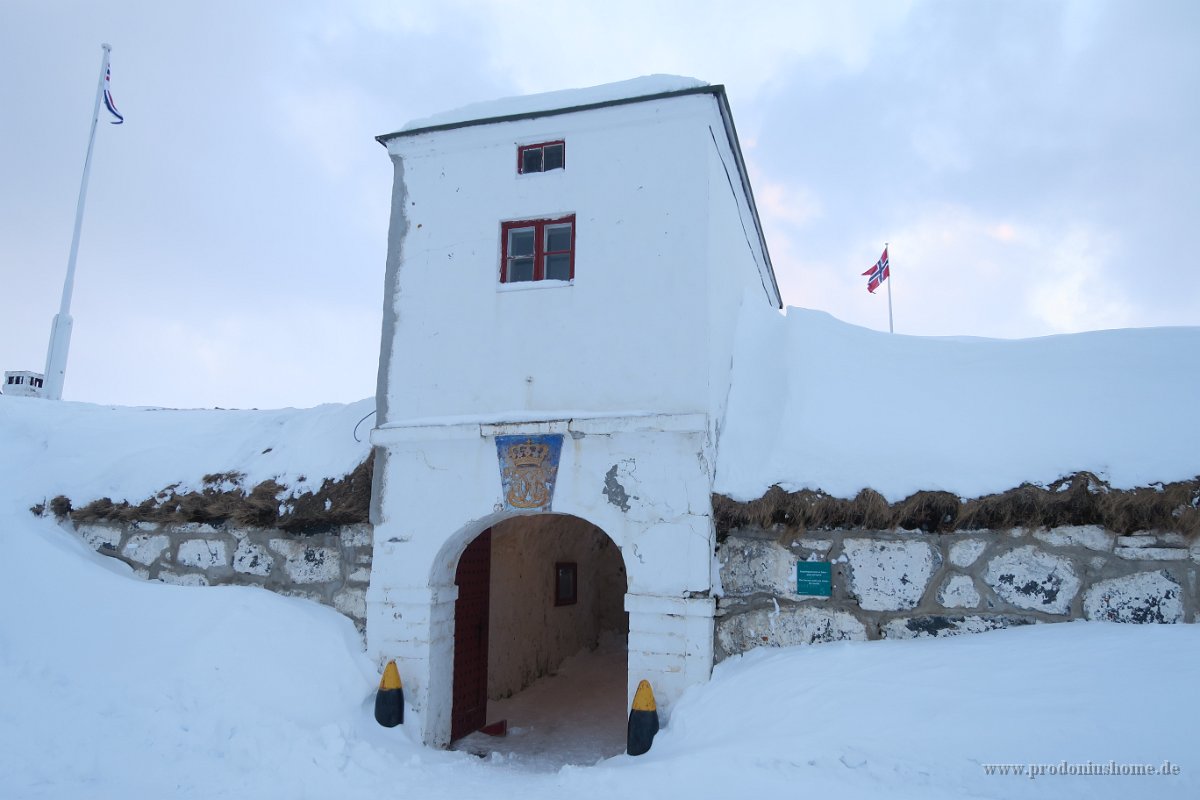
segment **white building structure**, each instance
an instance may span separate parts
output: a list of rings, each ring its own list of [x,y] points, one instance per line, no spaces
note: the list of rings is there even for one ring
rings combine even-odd
[[[0,388],[3,394],[14,396],[45,397],[43,374],[30,371],[5,371],[3,384]]]
[[[728,396],[735,331],[743,302],[778,309],[780,299],[724,89],[689,79],[655,76],[591,89],[526,97],[466,108],[381,137],[394,166],[375,444],[374,557],[367,601],[367,648],[382,663],[395,658],[427,743],[444,744],[486,723],[486,700],[512,694],[609,630],[628,634],[628,703],[640,679],[650,680],[664,719],[686,687],[709,679],[713,658],[714,531],[711,500],[717,444]]]

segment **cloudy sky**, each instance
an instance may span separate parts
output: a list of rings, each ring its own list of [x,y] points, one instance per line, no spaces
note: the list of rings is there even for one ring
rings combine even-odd
[[[102,403],[191,407],[280,407],[357,400],[374,393],[391,173],[385,150],[372,139],[416,118],[480,100],[670,73],[726,84],[786,304],[824,310],[852,323],[887,330],[887,294],[868,295],[861,274],[891,242],[896,331],[907,334],[1024,337],[1111,327],[1200,325],[1200,287],[1192,260],[1200,212],[1200,2],[1122,2],[728,2],[435,0],[204,2],[5,0],[0,16],[0,92],[6,120],[0,128],[0,369],[42,369],[51,320],[59,304],[103,41],[112,43],[112,92],[127,124],[99,127],[73,305],[75,327],[63,398]]]

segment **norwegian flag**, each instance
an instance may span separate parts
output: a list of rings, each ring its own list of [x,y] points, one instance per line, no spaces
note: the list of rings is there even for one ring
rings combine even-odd
[[[103,97],[105,105],[108,110],[117,119],[109,121],[112,124],[122,124],[124,121],[124,117],[117,109],[113,100],[110,89],[110,80],[111,68],[106,66],[105,73]]]
[[[861,275],[868,276],[868,292],[874,293],[890,275],[887,247],[886,245],[880,258],[874,266]]]

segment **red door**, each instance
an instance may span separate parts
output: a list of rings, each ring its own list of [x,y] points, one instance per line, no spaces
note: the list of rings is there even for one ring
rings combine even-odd
[[[470,543],[460,558],[456,572],[455,582],[459,590],[455,608],[453,691],[451,739],[456,740],[486,725],[489,605],[490,589],[491,530],[487,529]]]

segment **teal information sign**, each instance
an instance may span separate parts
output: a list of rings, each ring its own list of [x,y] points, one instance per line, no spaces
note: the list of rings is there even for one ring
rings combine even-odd
[[[832,593],[831,563],[827,562],[802,562],[797,562],[797,594],[801,595],[830,597]]]

